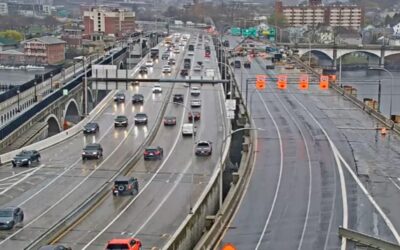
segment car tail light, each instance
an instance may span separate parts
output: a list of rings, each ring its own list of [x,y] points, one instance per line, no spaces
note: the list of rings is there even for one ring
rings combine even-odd
[[[144,155],[148,155],[150,153],[146,151],[145,150]]]
[[[159,155],[160,153],[160,151],[156,151],[155,154],[155,155]]]

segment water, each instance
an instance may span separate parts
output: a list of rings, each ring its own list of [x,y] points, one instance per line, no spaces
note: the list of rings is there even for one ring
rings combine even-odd
[[[357,96],[361,101],[365,98],[372,98],[378,101],[378,96],[379,80],[381,80],[381,106],[380,110],[384,115],[388,116],[390,112],[390,104],[391,102],[392,115],[400,115],[400,72],[392,72],[394,79],[392,87],[392,79],[388,73],[382,71],[370,70],[358,70],[356,71],[342,71],[342,84],[351,86],[357,88]]]
[[[4,92],[7,89],[3,87],[5,86],[12,85],[20,85],[31,80],[35,78],[35,74],[43,74],[51,69],[47,69],[45,70],[34,71],[16,70],[0,70],[0,93]]]

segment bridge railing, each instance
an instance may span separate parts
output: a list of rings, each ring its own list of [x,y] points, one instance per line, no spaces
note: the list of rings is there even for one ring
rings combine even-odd
[[[60,99],[63,95],[63,91],[65,88],[69,92],[76,87],[81,83],[84,76],[84,74],[82,71],[80,74],[68,83],[63,86],[63,88],[57,90],[35,105],[30,108],[24,113],[14,119],[0,129],[0,140],[3,140],[9,136],[15,131],[41,111],[45,110],[49,105],[55,102]],[[109,56],[105,59],[101,58],[94,62],[97,64],[107,64],[111,62],[112,58],[117,58],[121,55],[126,52],[127,48],[124,48],[119,51]],[[87,72],[87,76],[90,77],[91,75],[91,68]]]

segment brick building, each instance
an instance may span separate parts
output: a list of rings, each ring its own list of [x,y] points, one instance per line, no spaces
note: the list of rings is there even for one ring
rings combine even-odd
[[[356,5],[322,5],[320,0],[309,0],[309,5],[285,6],[284,7],[281,0],[276,0],[275,5],[275,11],[281,14],[285,17],[287,26],[294,27],[308,26],[315,27],[321,25],[335,27],[343,27],[353,29],[359,29],[362,27],[364,20],[364,12],[363,8]]]
[[[135,12],[122,9],[113,9],[102,7],[92,8],[88,11],[84,11],[83,16],[83,20],[85,29],[84,34],[86,36],[90,36],[94,33],[102,33],[105,35],[113,35],[117,37],[121,37],[129,34],[135,32]]]
[[[62,64],[65,60],[65,46],[66,42],[62,40],[55,37],[47,36],[42,37],[30,39],[23,42],[25,59],[26,64],[45,65],[55,65]]]

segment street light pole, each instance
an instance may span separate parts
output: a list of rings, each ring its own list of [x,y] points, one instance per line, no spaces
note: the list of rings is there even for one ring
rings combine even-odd
[[[18,87],[17,94],[17,112],[20,112],[20,91]]]
[[[37,83],[38,82],[34,81],[34,102],[37,102]]]
[[[393,74],[390,71],[383,67],[369,67],[370,70],[379,70],[384,71],[389,74],[391,78],[390,92],[390,96],[389,113],[389,119],[392,120],[392,96],[393,92],[394,78]]]
[[[50,77],[50,83],[51,87],[50,85],[50,91],[53,92],[53,75],[51,72]]]
[[[221,145],[220,158],[220,184],[219,205],[219,209],[220,213],[222,212],[221,209],[222,209],[223,199],[223,180],[224,166],[222,160],[223,162],[223,148]],[[241,128],[231,131],[229,134],[224,137],[222,141],[222,145],[224,145],[225,141],[230,137],[236,133],[239,132],[246,130],[259,130],[263,131],[264,129],[252,127],[248,127],[250,125],[246,124],[247,127]]]

